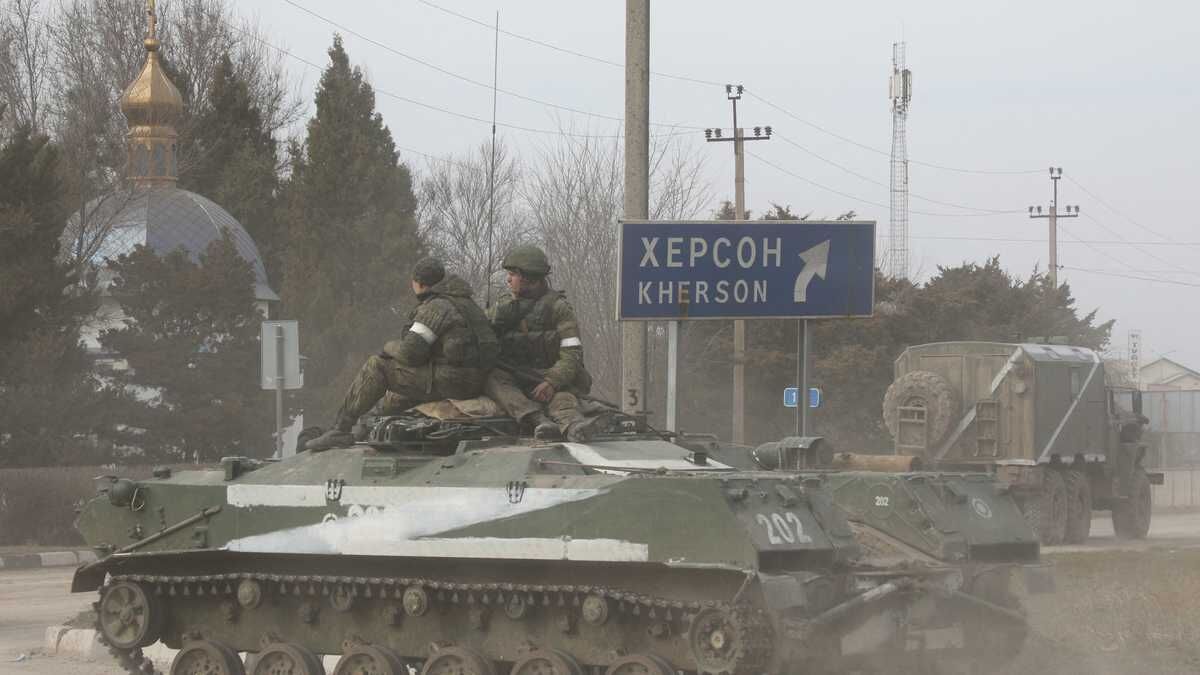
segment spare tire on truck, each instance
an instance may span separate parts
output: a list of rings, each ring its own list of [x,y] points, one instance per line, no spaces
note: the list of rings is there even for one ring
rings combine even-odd
[[[923,408],[925,415],[925,445],[927,453],[932,453],[946,438],[957,420],[960,404],[958,392],[942,376],[930,371],[911,371],[896,379],[887,389],[883,403],[884,422],[897,446],[901,445],[901,408]]]

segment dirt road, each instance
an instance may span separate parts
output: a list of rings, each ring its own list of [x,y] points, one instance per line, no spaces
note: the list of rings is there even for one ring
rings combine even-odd
[[[94,597],[90,593],[70,594],[69,589],[73,568],[58,567],[26,570],[0,570],[0,675],[24,674],[29,675],[117,675],[123,671],[107,663],[86,663],[70,659],[45,657],[41,654],[45,628],[50,625],[63,623],[88,608]],[[23,654],[26,660],[19,660]]]

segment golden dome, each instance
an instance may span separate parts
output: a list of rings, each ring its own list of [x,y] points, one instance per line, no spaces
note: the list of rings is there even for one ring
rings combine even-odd
[[[147,59],[138,76],[124,91],[120,100],[120,107],[128,121],[127,164],[126,177],[136,185],[156,185],[173,184],[176,180],[176,147],[177,133],[173,125],[183,112],[183,97],[165,72],[158,52],[160,44],[156,34],[155,0],[148,0],[148,30],[144,45],[147,52]]]
[[[147,53],[147,59],[138,76],[124,91],[120,100],[120,108],[127,118],[130,127],[143,126],[159,126],[171,124],[178,118],[183,109],[183,101],[180,92],[165,73],[158,53],[159,45],[156,35],[156,18],[154,12],[154,4],[151,0],[149,7],[149,31],[144,43]]]

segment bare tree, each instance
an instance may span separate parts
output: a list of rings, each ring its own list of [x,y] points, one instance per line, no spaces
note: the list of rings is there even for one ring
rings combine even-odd
[[[176,83],[181,90],[187,110],[178,130],[184,139],[190,136],[194,119],[207,105],[214,74],[223,56],[228,55],[233,64],[235,77],[246,83],[252,102],[262,115],[266,127],[272,134],[281,135],[299,119],[304,109],[298,87],[289,87],[282,54],[272,48],[257,20],[236,16],[227,0],[176,0],[168,5],[163,40],[172,65],[181,75]],[[194,160],[185,150],[178,159],[181,172],[185,172]]]
[[[128,196],[116,194],[124,175],[126,122],[118,106],[124,87],[135,78],[147,57],[143,43],[147,22],[145,0],[62,0],[48,26],[57,97],[53,100],[52,131],[64,154],[64,187],[78,209],[68,225],[69,248],[63,254],[85,262],[100,250]],[[159,23],[164,57],[184,98],[185,112],[176,125],[181,137],[179,167],[184,173],[193,159],[184,152],[194,119],[205,104],[215,66],[224,54],[229,54],[238,76],[244,79],[269,129],[283,135],[304,110],[296,89],[291,89],[279,54],[270,49],[261,29],[255,23],[232,14],[228,0],[179,0],[159,3]],[[28,3],[36,0],[9,0]]]
[[[494,164],[494,204],[491,199],[490,180],[492,157],[490,144],[484,143],[467,156],[430,160],[428,172],[420,181],[418,189],[418,217],[422,236],[432,252],[446,261],[450,270],[459,275],[471,285],[480,301],[494,296],[499,285],[498,275],[502,254],[515,244],[533,238],[534,232],[518,201],[518,191],[521,174],[520,166],[503,143],[497,143]],[[489,219],[492,223],[489,237]]]
[[[297,88],[290,84],[283,66],[283,55],[271,48],[258,22],[234,15],[229,0],[178,0],[159,4],[159,22],[163,56],[186,103],[183,118],[175,124],[181,136],[179,170],[185,173],[192,160],[185,151],[195,116],[205,107],[215,67],[228,53],[237,76],[247,83],[254,105],[259,109],[269,130],[281,136],[300,118],[304,107]],[[146,3],[142,0],[64,0],[52,23],[54,57],[58,91],[64,92],[57,113],[78,128],[89,117],[88,132],[108,171],[118,173],[122,170],[125,121],[119,110],[119,99],[126,85],[137,75],[146,57],[142,42],[146,29]]]
[[[560,142],[544,149],[523,188],[531,219],[557,272],[553,278],[575,306],[585,338],[585,352],[598,394],[610,397],[618,390],[620,366],[620,329],[615,317],[617,249],[616,223],[623,209],[623,152],[620,139],[609,140],[563,135]],[[709,189],[702,176],[703,160],[671,137],[656,138],[651,147],[651,217],[655,219],[684,219],[694,217],[710,199]]]
[[[40,132],[46,130],[48,87],[50,76],[50,37],[41,0],[1,0],[0,5],[0,92],[7,103],[7,112],[15,125],[23,125]]]

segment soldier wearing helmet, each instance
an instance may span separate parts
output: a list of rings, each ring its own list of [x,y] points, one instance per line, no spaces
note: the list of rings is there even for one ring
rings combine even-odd
[[[588,440],[601,418],[584,416],[580,411],[578,397],[589,393],[592,379],[585,367],[578,322],[574,311],[562,292],[551,289],[547,280],[551,268],[543,250],[533,245],[521,245],[512,249],[503,260],[510,296],[498,303],[492,316],[492,325],[501,343],[500,362],[503,366],[492,371],[486,383],[485,392],[512,417],[535,428],[535,438],[552,438],[560,435],[579,442]]]
[[[447,274],[440,260],[425,257],[414,266],[411,285],[419,303],[410,315],[408,327],[400,338],[387,342],[380,354],[369,357],[352,384],[337,414],[334,427],[305,445],[308,450],[323,450],[352,443],[351,429],[359,417],[386,396],[385,408],[402,411],[421,403],[449,398],[464,399],[481,395],[488,371],[494,366],[499,346],[485,314],[473,300],[470,286],[457,275]]]

